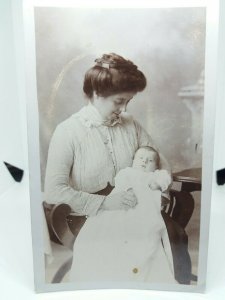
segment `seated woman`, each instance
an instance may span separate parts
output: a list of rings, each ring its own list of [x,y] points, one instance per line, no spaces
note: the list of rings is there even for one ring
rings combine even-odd
[[[81,230],[74,246],[73,258],[74,257],[72,268],[70,274],[70,280],[75,282],[95,280],[104,281],[133,281],[169,283],[176,283],[173,272],[173,266],[171,249],[165,224],[161,215],[161,192],[167,190],[171,182],[171,177],[166,170],[159,170],[159,155],[152,147],[143,147],[138,149],[134,157],[133,165],[122,170],[115,176],[115,187],[114,192],[133,190],[138,202],[134,209],[108,211],[100,209],[96,216],[89,217]]]
[[[78,216],[93,216],[98,214],[99,210],[111,211],[132,209],[137,203],[137,198],[132,191],[111,192],[109,185],[115,186],[115,177],[120,170],[131,166],[134,155],[138,148],[145,146],[156,148],[149,134],[142,128],[138,122],[129,115],[125,113],[127,105],[136,94],[144,89],[146,85],[146,79],[143,73],[130,61],[116,54],[111,53],[96,60],[96,64],[85,74],[83,89],[90,102],[78,112],[57,126],[50,143],[46,170],[45,191],[45,201],[49,203],[67,203]],[[187,239],[184,230],[168,216],[164,216],[172,248],[175,271],[175,278],[181,283],[189,283],[190,259],[187,250]],[[160,154],[161,168],[167,169],[168,165]]]

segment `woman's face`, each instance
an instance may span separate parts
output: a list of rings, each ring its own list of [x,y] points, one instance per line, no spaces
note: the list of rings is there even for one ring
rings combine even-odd
[[[94,95],[92,104],[94,105],[99,112],[105,121],[106,120],[111,120],[117,118],[118,118],[121,112],[125,112],[128,103],[133,97],[136,93],[132,92],[124,92],[116,94],[106,97],[102,97],[95,94]]]

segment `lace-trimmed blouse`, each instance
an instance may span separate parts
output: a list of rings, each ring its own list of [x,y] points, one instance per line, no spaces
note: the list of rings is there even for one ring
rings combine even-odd
[[[105,188],[109,182],[114,187],[114,176],[122,169],[131,166],[134,155],[137,149],[141,146],[149,146],[154,147],[151,137],[148,134],[132,117],[126,114],[108,124],[104,122],[95,107],[90,103],[65,121],[58,125],[52,137],[49,148],[45,182],[45,200],[49,203],[65,203],[69,204],[77,215],[95,215],[106,197],[92,194]]]

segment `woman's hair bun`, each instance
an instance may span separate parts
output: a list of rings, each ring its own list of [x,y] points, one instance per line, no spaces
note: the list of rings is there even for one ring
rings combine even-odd
[[[107,54],[103,54],[101,58],[98,58],[94,61],[98,64],[95,65],[106,68],[125,69],[130,69],[137,70],[137,66],[132,62],[129,60],[124,59],[123,57],[118,55],[114,53],[111,53]]]

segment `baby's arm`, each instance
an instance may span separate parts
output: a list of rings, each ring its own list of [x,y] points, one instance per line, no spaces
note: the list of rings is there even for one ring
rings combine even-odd
[[[152,190],[159,190],[163,192],[167,190],[172,181],[171,176],[167,170],[156,170],[154,173],[154,177],[153,175],[152,180],[149,184]]]
[[[153,190],[161,190],[160,186],[159,185],[156,181],[153,180],[153,181],[149,183],[149,187]]]

